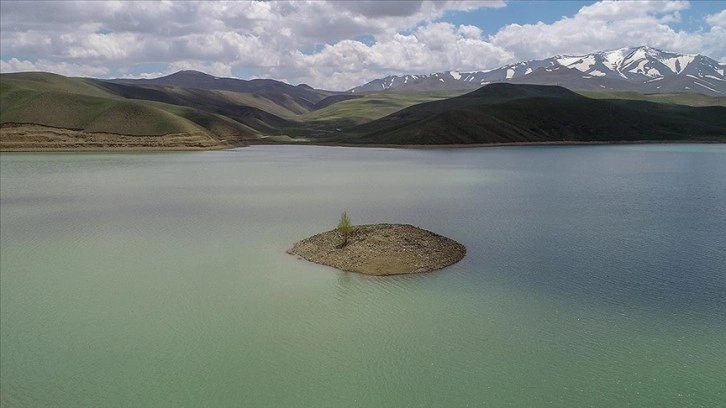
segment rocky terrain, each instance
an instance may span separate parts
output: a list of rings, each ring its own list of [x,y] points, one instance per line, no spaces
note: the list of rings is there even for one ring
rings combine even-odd
[[[77,130],[62,129],[38,125],[26,124],[1,124],[0,129],[0,151],[31,151],[64,150],[72,151],[83,150],[99,151],[104,150],[120,150],[124,151],[143,150],[199,150],[222,149],[239,146],[240,142],[233,144],[218,140],[202,133],[180,133],[155,136],[139,136],[97,132],[88,132]]]
[[[451,239],[411,225],[399,224],[371,224],[355,226],[349,237],[347,245],[341,248],[342,238],[336,230],[324,232],[299,241],[287,252],[313,262],[334,267],[340,270],[380,276],[430,272],[444,268],[461,260],[466,255],[466,248],[461,244]]]

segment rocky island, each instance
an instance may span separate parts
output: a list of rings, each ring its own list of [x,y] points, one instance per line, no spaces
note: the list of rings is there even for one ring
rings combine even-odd
[[[323,232],[297,242],[287,252],[316,263],[334,267],[340,270],[378,276],[431,272],[451,265],[462,259],[466,253],[466,248],[461,244],[451,239],[411,225],[401,224],[369,224],[352,227],[344,239],[339,229]]]

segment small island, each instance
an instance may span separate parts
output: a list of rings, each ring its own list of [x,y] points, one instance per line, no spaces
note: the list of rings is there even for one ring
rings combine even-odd
[[[347,233],[342,233],[340,228],[318,234],[297,242],[287,252],[316,263],[334,267],[340,270],[378,276],[432,272],[451,265],[462,259],[466,253],[466,248],[461,244],[451,239],[411,225],[403,224],[369,224],[365,225],[350,226]]]

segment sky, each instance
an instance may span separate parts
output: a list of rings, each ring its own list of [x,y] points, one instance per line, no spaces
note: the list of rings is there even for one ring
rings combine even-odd
[[[217,76],[245,79],[269,78],[331,90],[345,90],[388,75],[423,74],[452,70],[465,72],[489,69],[515,62],[561,55],[581,55],[593,52],[645,45],[667,51],[704,55],[726,63],[726,1],[510,1],[500,0],[478,1],[166,1],[68,1],[2,0],[0,4],[0,72],[43,71],[72,76],[103,78],[153,78],[184,70],[198,70]]]

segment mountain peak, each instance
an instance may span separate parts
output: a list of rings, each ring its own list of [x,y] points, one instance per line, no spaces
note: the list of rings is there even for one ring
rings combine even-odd
[[[202,77],[206,78],[209,77],[213,77],[213,76],[203,72],[194,70],[182,70],[175,73],[171,74],[165,77],[184,77],[182,76],[191,77]]]
[[[468,94],[472,96],[483,96],[505,98],[510,99],[528,97],[559,97],[582,98],[582,96],[568,89],[561,86],[543,85],[526,85],[503,82],[501,83],[494,83],[486,85]]]

